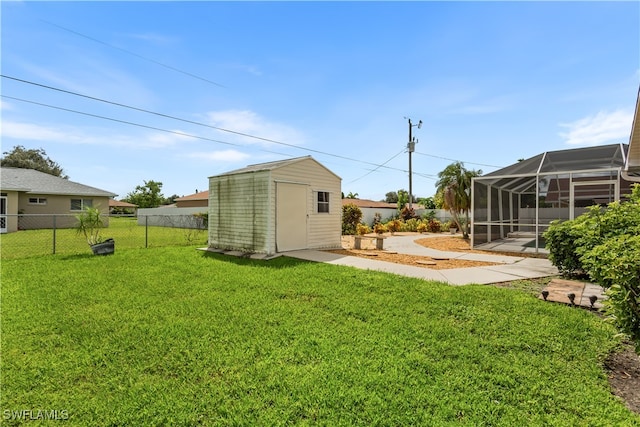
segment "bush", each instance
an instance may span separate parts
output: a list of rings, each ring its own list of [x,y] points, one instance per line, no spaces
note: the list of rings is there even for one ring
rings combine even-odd
[[[363,215],[361,210],[355,204],[351,203],[343,206],[342,211],[342,233],[346,235],[352,235],[356,233],[356,228],[359,223]]]
[[[417,227],[417,232],[422,233],[426,232],[428,229],[428,223],[422,222],[420,222]]]
[[[421,223],[419,219],[415,218],[412,218],[405,221],[401,231],[414,232],[418,231],[418,227],[420,223]]]
[[[546,245],[550,252],[550,259],[563,275],[573,276],[585,273],[593,281],[605,288],[608,299],[605,306],[606,313],[619,329],[633,340],[636,346],[636,351],[640,352],[640,185],[634,185],[629,202],[611,202],[605,209],[598,206],[591,207],[586,213],[571,221],[553,222],[545,234]]]
[[[379,222],[374,225],[374,232],[377,234],[382,234],[386,232],[387,231],[387,227],[383,224]]]
[[[416,215],[414,209],[407,206],[406,206],[401,210],[400,214],[400,218],[405,221],[409,220],[416,217]]]
[[[371,232],[371,228],[367,225],[362,223],[359,223],[356,228],[356,231],[357,235],[363,235],[367,234]]]
[[[604,303],[606,312],[610,314],[610,319],[620,331],[629,336],[636,346],[636,351],[640,354],[640,235],[623,235],[608,240],[588,251],[582,257],[582,261],[591,278],[607,289],[606,294],[608,298]]]
[[[434,233],[438,233],[442,231],[442,222],[437,219],[434,218],[429,220],[428,225],[428,229],[429,231]]]
[[[401,221],[397,219],[396,219],[389,221],[386,225],[387,230],[391,233],[394,233],[400,230],[402,225]]]

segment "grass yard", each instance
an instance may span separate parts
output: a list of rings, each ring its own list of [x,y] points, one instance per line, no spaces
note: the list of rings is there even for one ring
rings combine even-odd
[[[591,312],[543,302],[522,291],[485,286],[456,287],[386,274],[283,258],[263,262],[202,253],[191,247],[116,250],[114,256],[68,255],[2,261],[1,397],[4,426],[21,423],[10,411],[57,411],[68,419],[64,425],[337,425],[576,426],[640,425],[640,419],[611,394],[601,363],[616,344],[614,329]]]
[[[203,247],[207,245],[207,230],[182,228],[138,225],[138,219],[127,217],[110,217],[109,226],[101,230],[102,238],[113,238],[115,242],[116,252],[122,249],[167,246],[186,246],[199,245]],[[55,253],[64,255],[81,254],[91,254],[91,249],[82,235],[77,233],[75,229],[54,229],[23,230],[0,235],[0,248],[2,260],[30,257],[39,257]],[[165,219],[170,222],[170,216]]]

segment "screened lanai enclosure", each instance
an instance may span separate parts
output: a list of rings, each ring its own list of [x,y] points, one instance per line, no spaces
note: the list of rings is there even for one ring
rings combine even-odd
[[[628,147],[625,143],[602,146],[546,152],[491,173],[472,180],[471,247],[506,251],[545,252],[545,243],[542,235],[547,229],[551,221],[572,219],[585,212],[587,207],[594,205],[606,205],[611,202],[625,199],[631,192],[631,183],[622,178]]]

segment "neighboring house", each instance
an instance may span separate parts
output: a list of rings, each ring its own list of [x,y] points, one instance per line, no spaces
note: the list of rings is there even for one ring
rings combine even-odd
[[[209,248],[267,254],[302,249],[341,248],[341,178],[311,157],[307,156],[292,159],[253,165],[209,178]]]
[[[190,195],[175,199],[175,203],[178,208],[191,207],[208,207],[209,191],[202,191]]]
[[[116,199],[109,199],[109,213],[112,215],[134,214],[133,215],[137,214],[137,210],[138,206],[127,202],[115,200]]]
[[[13,232],[19,229],[62,228],[72,227],[76,221],[73,215],[90,206],[98,208],[106,215],[109,211],[109,198],[114,197],[114,193],[85,185],[31,169],[3,167],[0,170],[0,233]],[[20,219],[20,224],[18,214],[24,214]]]
[[[628,154],[623,175],[625,179],[636,182],[640,182],[640,90],[639,90],[636,104],[636,108],[630,136]]]

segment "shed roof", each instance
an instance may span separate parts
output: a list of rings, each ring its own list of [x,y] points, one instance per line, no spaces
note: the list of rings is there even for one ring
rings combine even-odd
[[[246,167],[234,170],[221,174],[210,177],[209,178],[226,176],[249,173],[252,173],[264,171],[270,171],[287,166],[291,165],[295,163],[307,160],[312,160],[340,180],[340,177],[320,163],[311,156],[300,157],[256,164],[246,166]]]
[[[115,193],[110,192],[100,189],[82,184],[32,169],[28,169],[8,167],[2,167],[0,170],[0,188],[3,190],[18,191],[36,194],[65,195],[102,197],[116,197]]]

